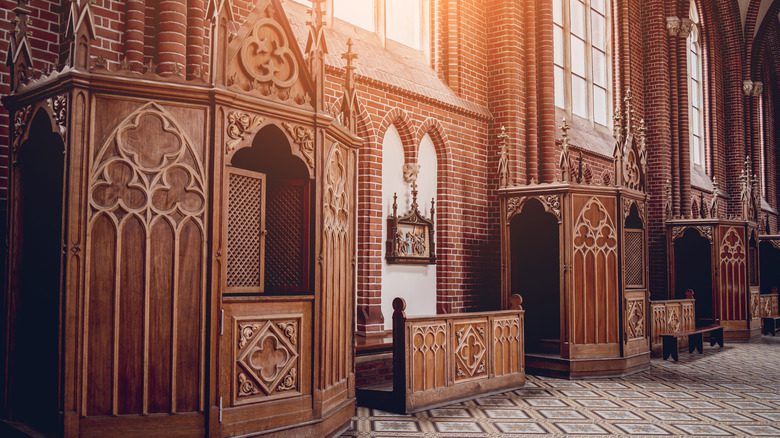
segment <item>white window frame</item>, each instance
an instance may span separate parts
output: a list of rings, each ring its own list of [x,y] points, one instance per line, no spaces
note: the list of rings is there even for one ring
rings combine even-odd
[[[686,66],[688,90],[689,142],[691,165],[705,169],[706,163],[706,141],[704,121],[704,99],[703,54],[701,40],[700,18],[695,2],[691,1],[689,16],[691,23],[691,31],[686,40]],[[697,92],[698,99],[694,99],[694,88]],[[697,62],[693,63],[691,59],[695,54]],[[698,130],[693,130],[694,126],[698,125]],[[694,68],[696,73],[695,78],[694,76]],[[694,125],[694,120],[698,124]]]
[[[376,34],[378,36],[384,47],[388,47],[388,42],[400,45],[422,53],[428,58],[430,58],[430,38],[431,20],[430,1],[426,0],[419,0],[420,8],[419,15],[421,22],[419,47],[414,47],[388,37],[387,34],[387,16],[386,3],[394,0],[352,0],[363,2],[373,2],[374,6],[374,22],[373,29],[368,29],[339,17],[339,12],[333,0],[326,0],[325,4],[326,14],[326,18],[332,25],[332,18],[340,20],[360,28]],[[311,2],[307,0],[292,0],[298,3],[310,6]]]
[[[571,2],[576,0],[551,0],[555,2],[560,2],[563,23],[556,23],[554,18],[553,29],[557,27],[562,29],[563,39],[562,37],[563,66],[554,61],[554,72],[557,67],[563,69],[563,102],[563,106],[558,104],[559,96],[556,95],[556,107],[563,109],[566,113],[566,117],[570,119],[574,117],[583,118],[580,114],[573,113],[573,75],[583,79],[586,83],[588,100],[588,116],[584,118],[594,127],[599,126],[612,129],[613,110],[612,47],[612,0],[605,0],[604,12],[605,66],[606,80],[605,87],[595,84],[594,77],[592,19],[590,14],[594,13],[602,14],[592,7],[592,0],[579,0],[584,3],[585,19],[585,78],[573,72],[572,68],[571,45],[572,32],[571,25]],[[594,98],[594,87],[605,89],[607,110],[605,125],[595,121]]]

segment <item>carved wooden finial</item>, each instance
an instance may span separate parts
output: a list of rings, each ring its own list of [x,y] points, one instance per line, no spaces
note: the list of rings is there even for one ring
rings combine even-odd
[[[693,289],[687,289],[685,292],[685,298],[688,299],[694,299],[695,297],[695,293]]]
[[[416,180],[414,180],[411,184],[411,191],[412,197],[411,210],[419,215],[419,208],[417,199],[418,193],[418,188]]]
[[[523,299],[521,295],[519,294],[512,294],[509,299],[510,309],[511,310],[523,310],[522,303],[523,303]]]
[[[323,9],[324,0],[312,0],[311,4],[310,15],[310,19],[307,23],[309,32],[305,50],[306,58],[311,76],[315,83],[315,107],[319,112],[324,109],[325,94],[324,77],[324,60],[325,56],[328,52],[324,34],[324,19],[325,13]]]
[[[506,128],[502,125],[499,133],[497,136],[499,151],[498,173],[499,179],[499,188],[506,188],[509,184],[509,163],[507,145],[508,136],[506,132]]]
[[[700,192],[699,210],[699,214],[700,218],[705,219],[707,218],[708,214],[708,210],[705,203],[704,194],[703,192]]]
[[[571,163],[569,149],[569,138],[568,134],[570,127],[566,119],[564,117],[561,127],[562,134],[561,151],[559,166],[561,173],[561,178],[563,182],[570,182]]]
[[[633,100],[631,88],[627,86],[624,102],[626,114],[626,118],[625,122],[626,128],[626,138],[632,130],[633,120],[633,115],[632,100]]]
[[[357,97],[355,79],[355,74],[356,68],[353,62],[359,57],[353,50],[353,42],[350,37],[347,41],[347,51],[340,56],[346,61],[345,70],[344,93],[341,109],[343,125],[353,133],[357,133]]]
[[[12,92],[17,90],[20,86],[28,82],[31,78],[33,67],[33,60],[29,38],[31,33],[29,29],[29,16],[31,12],[27,4],[27,0],[19,0],[16,7],[13,10],[15,16],[13,33],[10,38],[9,45],[7,53],[6,62],[10,72],[10,87]]]

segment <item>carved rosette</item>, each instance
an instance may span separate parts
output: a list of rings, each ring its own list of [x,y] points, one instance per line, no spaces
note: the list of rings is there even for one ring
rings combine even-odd
[[[237,344],[235,373],[236,383],[235,402],[239,404],[243,402],[256,402],[257,398],[261,398],[298,390],[299,352],[297,348],[299,344],[298,333],[299,319],[261,320],[236,321]]]
[[[256,115],[251,115],[247,113],[236,111],[231,111],[227,114],[226,123],[226,134],[228,139],[226,142],[226,155],[232,154],[241,144],[255,133],[263,123],[263,118]]]
[[[315,147],[314,131],[307,127],[286,122],[283,122],[282,124],[292,139],[293,143],[293,148],[292,153],[302,159],[307,166],[310,176],[314,176],[315,161],[314,157]]]
[[[50,101],[50,103],[53,113],[54,117],[60,127],[62,133],[65,131],[67,122],[67,95],[64,94],[53,97]]]
[[[32,107],[28,105],[24,107],[17,110],[14,115],[14,152],[20,144],[22,137],[23,137],[31,116],[32,111]]]

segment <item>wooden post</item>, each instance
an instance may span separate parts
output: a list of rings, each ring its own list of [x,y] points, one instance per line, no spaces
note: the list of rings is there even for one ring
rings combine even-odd
[[[405,412],[406,404],[406,368],[407,364],[405,352],[406,350],[405,316],[406,303],[403,298],[396,297],[392,303],[394,311],[393,316],[393,397],[400,412]]]

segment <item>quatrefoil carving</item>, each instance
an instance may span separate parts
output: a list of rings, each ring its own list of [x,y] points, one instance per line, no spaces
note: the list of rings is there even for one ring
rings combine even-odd
[[[152,204],[156,210],[167,212],[171,211],[178,206],[184,212],[194,214],[198,213],[202,210],[205,203],[203,197],[196,189],[193,178],[188,170],[182,167],[175,166],[168,169],[165,173],[163,179],[164,185],[155,191],[152,196]]]
[[[157,170],[164,166],[168,160],[174,159],[181,151],[184,141],[167,120],[163,119],[161,115],[155,112],[141,113],[133,123],[123,128],[117,136],[117,142],[120,148],[133,158],[144,170]]]
[[[105,180],[99,183],[94,187],[93,194],[93,199],[96,204],[103,208],[112,209],[119,205],[130,211],[141,209],[146,205],[147,198],[142,185],[139,181],[131,165],[124,161],[114,161],[105,168]]]

